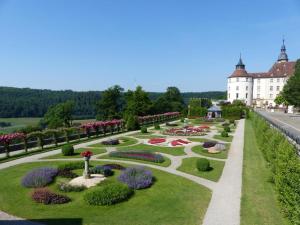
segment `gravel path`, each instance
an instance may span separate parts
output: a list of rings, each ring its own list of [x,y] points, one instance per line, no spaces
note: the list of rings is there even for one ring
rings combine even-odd
[[[240,225],[240,202],[241,198],[242,178],[243,157],[244,137],[244,120],[240,120],[234,135],[233,141],[231,145],[229,153],[228,158],[225,165],[222,176],[216,186],[213,192],[212,198],[205,216],[203,225]]]

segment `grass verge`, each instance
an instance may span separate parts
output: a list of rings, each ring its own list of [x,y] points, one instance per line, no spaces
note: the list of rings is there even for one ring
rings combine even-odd
[[[155,152],[159,152],[168,154],[177,156],[180,155],[185,155],[184,151],[184,147],[166,147],[156,146],[144,144],[139,144],[134,146],[122,147],[116,149],[121,151],[124,150],[143,150]]]

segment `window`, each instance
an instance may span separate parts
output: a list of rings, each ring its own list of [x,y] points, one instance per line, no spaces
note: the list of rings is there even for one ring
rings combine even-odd
[[[270,94],[270,98],[272,99],[273,98],[273,94]]]
[[[273,82],[273,78],[271,78],[270,80],[271,84]]]
[[[239,95],[240,94],[236,93],[236,99],[238,99]]]
[[[270,91],[273,91],[273,86],[270,86]]]
[[[280,86],[277,86],[276,89],[278,92],[280,90]]]
[[[239,82],[239,78],[236,78],[236,81]]]
[[[280,82],[280,78],[277,78],[277,82]]]
[[[248,93],[246,93],[246,100],[248,97]]]
[[[239,90],[239,86],[236,86],[236,90]]]
[[[248,86],[246,86],[246,91],[248,91]]]
[[[259,99],[260,98],[260,94],[257,94],[257,98]]]

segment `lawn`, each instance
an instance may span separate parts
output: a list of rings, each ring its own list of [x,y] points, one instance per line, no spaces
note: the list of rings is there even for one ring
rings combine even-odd
[[[88,150],[93,152],[93,155],[97,155],[103,153],[104,153],[107,151],[103,148],[79,148],[81,149],[76,149],[74,153],[74,155],[70,156],[65,156],[60,153],[61,154],[58,154],[50,156],[43,158],[44,159],[50,159],[67,158],[82,158],[82,155],[81,157],[80,153],[85,151]]]
[[[200,177],[217,182],[221,176],[225,163],[221,161],[212,160],[208,160],[210,161],[210,165],[212,169],[208,171],[198,171],[198,169],[196,167],[196,163],[197,159],[200,159],[197,157],[193,157],[189,158],[184,158],[181,165],[177,170],[190,174]]]
[[[155,152],[159,152],[168,154],[177,156],[180,155],[185,155],[184,151],[184,147],[166,147],[156,146],[144,144],[138,144],[138,145],[123,147],[117,148],[117,150],[143,150]]]
[[[167,167],[171,165],[171,160],[169,158],[165,157],[164,158],[165,161],[162,163],[157,163],[143,160],[133,159],[118,157],[112,157],[107,154],[108,155],[104,155],[97,158],[100,159],[114,159],[118,160],[131,161],[145,164],[149,164],[165,167]]]
[[[159,135],[135,135],[134,137],[136,138],[143,139],[158,138],[164,138],[167,136]]]
[[[223,137],[220,135],[214,135],[213,138],[216,139],[226,142],[232,142],[233,138],[233,136],[229,135],[229,137]]]
[[[127,135],[129,136],[133,136],[134,137],[142,135],[143,136],[147,136],[152,135],[155,133],[153,131],[149,131],[149,129],[147,133],[143,133],[139,131],[139,132],[133,134]]]
[[[116,145],[105,145],[101,143],[94,144],[89,146],[90,147],[118,147],[132,145],[136,144],[139,142],[136,139],[128,137],[119,137],[121,138],[116,138],[120,140],[120,144]]]
[[[241,211],[241,225],[258,224],[286,225],[290,223],[285,219],[280,211],[279,205],[276,199],[276,194],[274,189],[274,185],[268,181],[270,177],[270,170],[267,166],[267,164],[263,157],[262,152],[258,148],[253,128],[250,120],[246,120],[245,132],[244,155],[243,180],[242,194]]]
[[[211,139],[203,138],[186,138],[189,140],[195,142],[203,142],[201,143],[206,142],[213,141]]]
[[[228,156],[228,152],[230,145],[228,144],[226,144],[226,150],[222,151],[218,153],[208,153],[208,150],[207,150],[200,145],[192,147],[192,151],[198,154],[209,157],[222,159],[226,159]]]
[[[187,179],[158,170],[151,169],[156,179],[154,184],[151,188],[136,191],[134,195],[127,201],[111,206],[89,206],[83,200],[82,193],[73,193],[67,194],[72,200],[70,203],[61,205],[45,205],[33,203],[30,197],[31,189],[23,188],[20,184],[21,178],[32,168],[44,166],[54,166],[63,162],[52,162],[44,163],[32,163],[19,165],[0,171],[0,177],[7,182],[1,182],[0,187],[0,209],[8,213],[24,218],[39,220],[48,225],[96,225],[98,224],[105,225],[188,225],[201,224],[211,197],[211,192],[206,188]],[[116,179],[119,172],[117,170],[115,176],[108,179]],[[49,188],[56,189],[54,184]]]
[[[11,124],[11,126],[2,128],[0,128],[0,132],[9,133],[7,132],[12,132],[18,129],[22,128],[26,126],[36,126],[39,122],[41,118],[0,118],[0,122],[10,122]]]

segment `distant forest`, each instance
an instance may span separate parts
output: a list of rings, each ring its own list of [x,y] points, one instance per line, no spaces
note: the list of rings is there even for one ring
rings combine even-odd
[[[75,118],[91,118],[96,116],[96,103],[101,99],[101,91],[91,91],[81,92],[68,90],[60,91],[46,90],[38,89],[22,88],[4,87],[0,87],[0,118],[23,117],[43,117],[49,107],[68,100],[71,100],[75,102],[75,107],[74,114]],[[211,92],[190,92],[182,93],[185,102],[187,103],[190,98],[198,97],[216,99],[226,99],[226,92],[218,91],[213,91]],[[149,92],[149,96],[151,100],[154,100],[164,93],[156,92]]]

